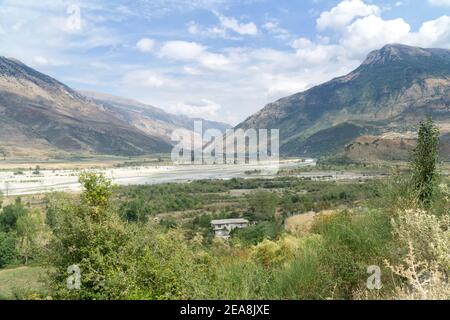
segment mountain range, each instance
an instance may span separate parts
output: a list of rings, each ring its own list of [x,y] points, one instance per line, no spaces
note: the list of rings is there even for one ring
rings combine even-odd
[[[289,96],[269,104],[259,112],[245,120],[238,128],[253,128],[280,129],[281,144],[281,153],[285,155],[306,155],[311,156],[338,155],[355,160],[369,160],[373,159],[394,160],[402,160],[409,156],[409,152],[414,148],[414,132],[418,122],[431,115],[441,128],[442,135],[441,142],[444,156],[449,158],[450,128],[450,50],[440,49],[426,49],[397,44],[390,44],[369,54],[365,61],[355,70],[348,74],[312,88],[306,91]]]
[[[415,129],[419,121],[431,115],[441,129],[441,149],[443,157],[450,159],[450,50],[418,48],[399,44],[391,44],[370,53],[358,68],[346,75],[269,104],[236,127],[244,128],[280,129],[281,154],[287,156],[332,156],[352,161],[371,160],[406,160],[415,145]],[[161,109],[132,100],[94,92],[77,91],[58,81],[29,67],[17,60],[0,57],[0,155],[4,157],[67,157],[83,154],[137,155],[168,152],[173,148],[170,136],[174,129],[193,130],[194,119],[184,116],[167,113]],[[224,131],[231,127],[223,123],[203,120],[204,130],[212,128]]]
[[[70,157],[75,155],[100,154],[131,156],[154,153],[170,152],[171,148],[170,135],[173,129],[180,128],[191,130],[195,120],[184,116],[169,114],[160,109],[131,100],[100,94],[79,92],[56,80],[29,67],[18,60],[0,57],[0,155],[4,157],[34,157],[38,158],[53,157]],[[204,121],[204,127],[222,129],[230,127],[222,123]]]

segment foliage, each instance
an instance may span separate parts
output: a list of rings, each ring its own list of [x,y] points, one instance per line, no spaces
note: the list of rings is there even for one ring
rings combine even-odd
[[[22,203],[21,198],[16,198],[15,203],[4,207],[2,212],[0,215],[0,231],[8,232],[16,230],[18,221],[20,217],[27,215],[27,210]]]
[[[413,171],[413,178],[420,202],[426,206],[429,206],[435,192],[436,185],[438,176],[437,167],[439,156],[439,130],[430,117],[427,120],[420,123],[418,134],[418,144],[414,152],[412,165]]]
[[[246,245],[254,245],[266,239],[273,240],[277,238],[281,233],[283,229],[281,222],[277,221],[264,221],[243,229],[234,229],[231,234],[233,241],[242,243]]]
[[[0,230],[0,268],[3,268],[8,265],[15,263],[17,258],[16,243],[17,239],[14,233],[9,233],[1,232]]]
[[[29,259],[38,254],[40,249],[39,236],[42,231],[43,223],[40,213],[36,210],[35,212],[29,213],[20,217],[17,222],[17,236],[18,240],[17,245],[17,249],[19,254],[22,258],[25,265],[28,264]]]
[[[271,192],[263,191],[258,191],[248,196],[248,202],[250,207],[250,211],[254,213],[255,220],[259,221],[264,220],[273,220],[276,210],[278,202],[278,197],[275,193]]]
[[[159,228],[124,223],[109,202],[111,183],[98,177],[86,177],[81,181],[89,183],[83,185],[82,202],[62,203],[52,209],[55,216],[53,231],[54,236],[49,247],[48,263],[51,268],[49,285],[55,297],[86,299],[161,299],[192,298],[198,293],[197,286],[203,284],[195,274],[202,275],[207,273],[208,268],[203,267],[203,256],[189,250],[180,233],[175,230],[166,234]],[[76,265],[81,269],[82,285],[81,290],[70,290],[66,289],[67,268],[72,265]]]
[[[111,181],[105,178],[104,174],[99,174],[81,173],[79,176],[79,181],[83,186],[83,191],[81,195],[81,201],[90,209],[90,213],[93,218],[98,219],[102,219],[97,215],[100,215],[109,204],[109,200],[112,194],[112,190]]]

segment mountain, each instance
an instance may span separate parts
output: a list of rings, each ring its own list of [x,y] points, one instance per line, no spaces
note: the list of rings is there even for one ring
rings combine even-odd
[[[128,99],[106,94],[89,91],[80,91],[84,96],[89,97],[92,101],[123,121],[133,126],[146,133],[171,143],[171,135],[173,130],[182,128],[190,131],[194,130],[194,120],[202,120],[203,130],[213,129],[217,129],[222,132],[232,127],[224,123],[195,118],[191,118],[183,115],[177,115],[166,112],[159,108],[144,104],[134,100]]]
[[[353,158],[359,158],[354,146],[359,144],[369,149],[370,144],[365,137],[371,137],[375,140],[384,141],[387,149],[392,139],[392,132],[401,134],[413,131],[418,122],[427,116],[432,116],[438,123],[443,131],[444,137],[450,130],[450,50],[440,49],[426,49],[397,44],[391,44],[370,53],[364,62],[355,70],[348,74],[312,88],[304,92],[298,93],[269,104],[260,111],[240,124],[237,128],[279,128],[281,138],[281,153],[285,155],[300,155],[319,156],[340,153],[344,154],[353,146]],[[390,159],[397,155],[388,152]],[[395,143],[389,150],[395,151],[396,147]]]
[[[74,90],[60,82],[31,68],[16,60],[0,57],[0,152],[5,156],[17,157],[34,155],[39,157],[57,155],[62,156],[70,154],[89,153],[124,155],[136,155],[154,152],[167,152],[172,148],[168,143],[158,138],[148,135],[127,123],[119,119]]]
[[[89,97],[46,75],[41,73],[14,59],[0,57],[0,157],[32,157],[36,158],[55,157],[71,157],[77,155],[99,154],[131,156],[154,153],[168,152],[172,149],[170,134],[175,128],[184,128],[188,130],[192,128],[194,120],[187,117],[169,114],[155,107],[147,106],[131,100],[98,94],[89,94]],[[226,124],[204,121],[204,127],[223,129],[228,128]]]

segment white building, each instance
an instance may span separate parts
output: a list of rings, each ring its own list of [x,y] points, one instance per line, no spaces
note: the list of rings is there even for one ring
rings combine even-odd
[[[215,220],[211,221],[211,224],[215,233],[215,236],[221,238],[228,239],[230,236],[231,231],[237,228],[244,228],[248,227],[249,223],[249,221],[245,219],[224,219],[220,220]]]

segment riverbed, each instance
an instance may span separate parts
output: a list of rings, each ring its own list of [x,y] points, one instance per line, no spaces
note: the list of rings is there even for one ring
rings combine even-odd
[[[78,181],[78,176],[81,172],[85,171],[104,174],[107,178],[111,179],[114,184],[126,186],[127,185],[144,185],[153,184],[186,182],[200,180],[242,178],[270,178],[275,177],[280,169],[285,169],[312,166],[316,166],[316,162],[312,159],[292,159],[273,163],[233,165],[200,165],[142,166],[119,168],[96,169],[82,170],[41,170],[37,172],[30,170],[20,172],[8,171],[0,171],[0,192],[7,196],[14,196],[32,194],[36,194],[59,191],[74,192],[81,190]]]

